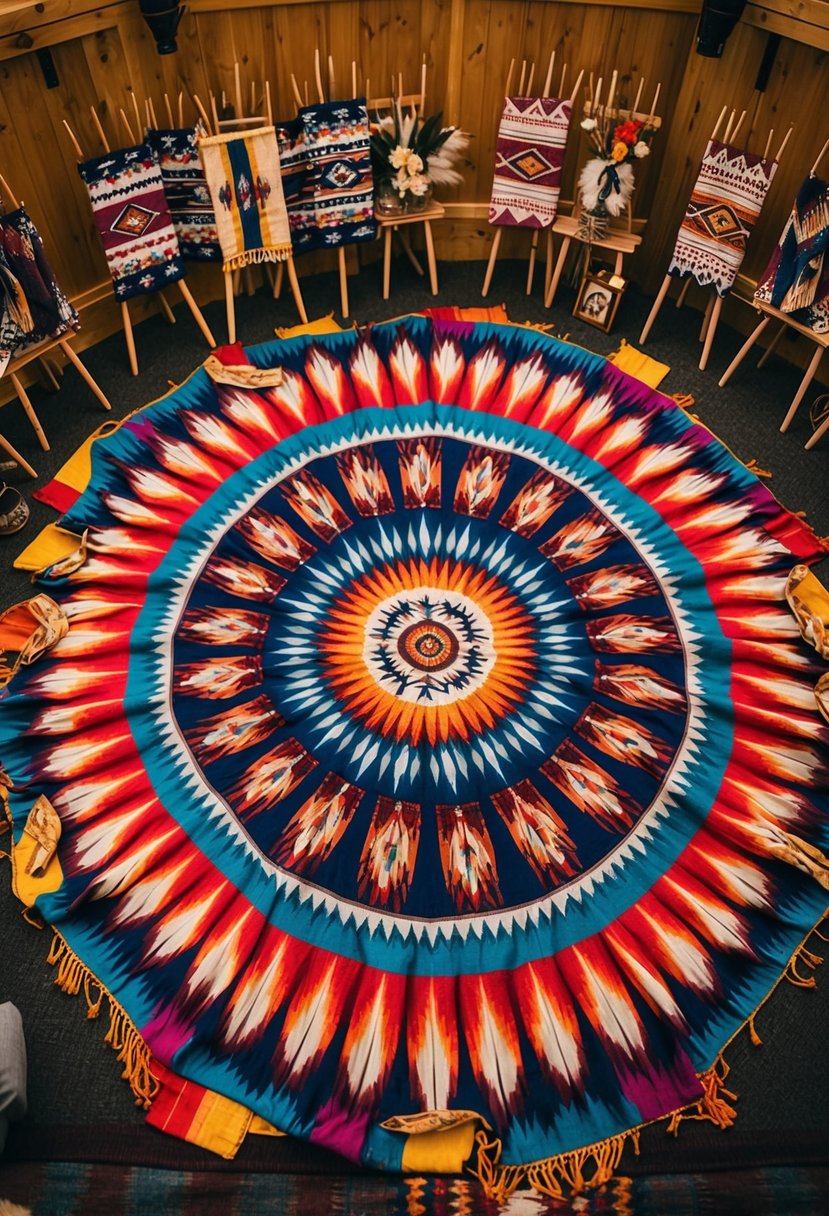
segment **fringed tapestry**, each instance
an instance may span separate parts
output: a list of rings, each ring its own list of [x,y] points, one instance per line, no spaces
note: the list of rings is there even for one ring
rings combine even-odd
[[[60,336],[80,326],[78,314],[61,289],[45,253],[40,235],[25,208],[21,207],[0,216],[0,244],[2,248],[2,272],[0,276],[0,290],[2,294],[2,318],[0,322],[0,375],[13,356],[21,353],[27,346]]]
[[[298,249],[328,247],[373,240],[377,234],[373,211],[373,184],[369,138],[369,122],[364,98],[313,105],[299,111],[298,120],[301,127],[305,169],[301,203],[293,214],[296,221],[296,244]]]
[[[285,260],[292,252],[291,240],[281,178],[279,155],[275,130],[271,125],[238,134],[226,134],[200,139],[198,143],[208,187],[215,211],[223,260],[223,270],[227,272],[252,264]]]
[[[697,180],[678,234],[669,269],[670,274],[682,277],[690,273],[700,286],[712,284],[723,297],[732,287],[744,257],[748,239],[762,208],[768,190],[777,168],[777,162],[711,139],[705,151]]]
[[[96,227],[102,242],[116,297],[125,300],[138,295],[152,293],[184,277],[185,269],[164,191],[161,174],[149,144],[144,144],[115,151],[80,163],[78,169],[89,195]]]
[[[829,333],[829,183],[810,174],[803,182],[796,198],[792,212],[755,293],[755,299],[772,305],[789,314],[799,323],[819,333]]]
[[[256,370],[279,367],[278,383],[252,390],[198,373],[93,446],[91,483],[61,522],[86,539],[79,554],[40,578],[67,616],[68,632],[36,665],[20,669],[0,705],[0,756],[7,770],[16,882],[33,847],[25,829],[35,800],[45,834],[50,805],[63,834],[32,902],[59,933],[51,956],[69,989],[94,975],[104,985],[125,1064],[142,1101],[169,1082],[190,1081],[189,1111],[211,1094],[365,1166],[422,1172],[468,1168],[501,1200],[524,1180],[549,1193],[608,1180],[640,1124],[668,1116],[734,1120],[720,1054],[785,971],[826,906],[829,787],[826,726],[811,697],[817,669],[783,598],[791,565],[820,558],[821,543],[707,432],[668,400],[595,355],[524,328],[410,318],[363,331],[282,340],[248,351]],[[169,1101],[153,1121],[168,1126]]]
[[[198,149],[196,129],[179,129],[151,129],[147,131],[147,139],[155,154],[161,173],[165,193],[183,258],[199,261],[222,261],[215,216]]]
[[[565,148],[569,129],[572,105],[570,99],[507,97],[498,129],[494,182],[489,210],[489,223],[497,226],[548,227],[556,218]]]

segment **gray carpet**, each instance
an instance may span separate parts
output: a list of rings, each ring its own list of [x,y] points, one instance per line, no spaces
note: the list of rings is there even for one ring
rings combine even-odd
[[[8,1152],[20,1158],[61,1150],[68,1158],[88,1151],[97,1160],[122,1150],[158,1160],[160,1135],[144,1128],[112,1052],[103,1045],[104,1022],[86,1021],[82,998],[68,998],[55,987],[45,960],[50,935],[27,926],[9,889],[7,861],[0,864],[0,1001],[12,999],[24,1014],[30,1057],[30,1116],[12,1135]],[[829,1060],[824,1031],[829,1022],[829,976],[815,990],[801,990],[782,983],[756,1021],[766,1045],[753,1049],[743,1034],[730,1049],[732,1087],[740,1094],[738,1126],[725,1134],[705,1124],[683,1126],[677,1141],[667,1139],[663,1126],[644,1129],[643,1156],[629,1167],[640,1171],[693,1155],[702,1168],[726,1168],[737,1151],[783,1161],[803,1156],[829,1161],[822,1137],[829,1122]],[[787,435],[777,430],[801,374],[776,356],[759,372],[753,362],[744,366],[733,384],[720,391],[715,382],[741,342],[736,333],[722,326],[707,373],[697,370],[699,313],[665,306],[646,351],[672,367],[661,391],[693,394],[699,416],[741,458],[774,472],[769,488],[790,509],[804,512],[819,535],[829,533],[829,437],[811,454],[802,450],[809,433],[806,404]],[[141,376],[130,377],[122,338],[118,334],[83,355],[111,399],[118,418],[167,391],[169,380],[179,382],[203,360],[207,351],[186,309],[180,305],[174,329],[158,316],[135,329]],[[32,396],[53,448],[42,454],[17,402],[2,408],[0,427],[40,470],[37,485],[44,484],[105,415],[71,368],[59,396],[33,390]],[[497,266],[490,302],[505,302],[513,320],[554,321],[560,333],[598,353],[610,353],[624,337],[634,345],[650,303],[632,288],[623,300],[612,336],[577,322],[570,316],[572,292],[563,291],[551,312],[523,294],[524,264],[505,262]],[[396,265],[394,298],[385,304],[379,299],[379,266],[370,266],[351,282],[352,314],[361,322],[387,318],[434,303],[479,306],[483,264],[443,264],[440,297],[434,302],[407,263]],[[12,570],[11,560],[56,513],[31,499],[32,519],[20,535],[0,540],[0,608],[32,594],[28,575]],[[293,325],[297,319],[290,301],[274,302],[264,290],[238,301],[238,330],[246,344],[271,339],[274,325]],[[303,289],[309,317],[330,311],[339,294],[334,274],[304,280]],[[270,1168],[285,1168],[286,1145],[272,1142],[256,1152],[269,1154]],[[213,304],[205,312],[219,340],[225,335],[224,304]],[[15,471],[3,476],[28,495],[36,484]]]

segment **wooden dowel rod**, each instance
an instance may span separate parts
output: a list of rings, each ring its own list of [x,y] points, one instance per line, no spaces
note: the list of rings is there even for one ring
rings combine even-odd
[[[325,100],[322,82],[320,64],[320,54],[318,46],[314,55],[314,66],[315,78],[318,94],[318,100],[321,105]]]
[[[272,101],[269,80],[265,80],[265,97],[267,122],[268,126],[272,126],[273,122]]]
[[[774,159],[779,162],[783,152],[787,144],[793,130],[793,126],[790,127],[779,148]],[[824,146],[824,150],[829,144],[829,139]],[[818,161],[815,165],[815,169],[816,169]],[[820,157],[818,159],[819,162]]]
[[[251,80],[250,95],[250,115],[255,115],[257,107],[256,102],[256,95],[255,82]]]
[[[402,72],[398,72],[398,86],[397,90],[398,98],[402,100],[403,94],[403,79]]]
[[[421,113],[425,113],[426,86],[427,72],[427,67],[425,54],[424,54],[421,66],[421,80],[420,95]]]
[[[141,141],[143,134],[139,106],[136,95],[133,89],[130,94],[133,108],[136,120],[136,128],[137,134],[136,138],[137,142]]]
[[[305,101],[304,103],[306,107],[310,105],[310,95],[309,84],[306,79],[303,83],[303,90]]]
[[[600,106],[603,82],[603,78],[599,76],[596,87],[595,97],[594,98],[591,107],[591,116],[595,117]]]
[[[211,122],[206,110],[199,97],[194,94],[193,97],[193,101],[204,125],[208,135],[214,134],[212,127]]]
[[[584,70],[581,69],[578,75],[570,97],[571,102],[573,101],[581,86],[584,75]],[[565,66],[565,72],[566,70],[566,65]]]
[[[730,138],[732,125],[737,112],[732,109],[729,115],[726,125],[724,136],[724,143],[728,144]]]
[[[552,77],[555,61],[555,50],[553,49],[550,56],[542,94],[545,97],[549,96],[551,85],[552,87]]]
[[[17,209],[20,205],[16,199],[6,179],[0,174],[0,189],[2,189],[4,199],[13,209]]]
[[[63,118],[63,124],[72,143],[79,160],[84,160],[85,157],[80,145],[72,129],[66,120]]]
[[[722,109],[710,136],[710,140],[713,141],[717,138],[718,133],[724,117],[728,109],[726,104]]]
[[[293,73],[291,73],[290,78],[294,99],[300,109],[305,105],[304,104],[296,79]]]
[[[90,107],[91,115],[98,134],[106,152],[110,153],[110,147],[105,134],[95,107],[94,105]]]
[[[615,68],[612,74],[607,103],[607,110],[610,111],[613,105],[618,77],[618,72]]]
[[[651,108],[645,126],[650,125],[656,115],[656,110],[661,90],[661,82],[658,82],[656,88]]]
[[[587,100],[592,112],[594,93],[594,75],[593,71],[590,71],[589,78],[589,96]]]
[[[164,100],[168,122],[171,129],[175,127],[172,108],[168,93],[164,92]]]
[[[220,131],[218,109],[217,107],[215,95],[211,92],[210,97],[211,111],[214,130],[217,135]],[[225,103],[223,99],[223,112]]]
[[[527,83],[527,95],[532,97],[532,86],[534,77],[535,69],[535,64],[533,61],[531,64],[530,71]]]
[[[770,128],[769,132],[763,153],[763,158],[764,160],[768,158],[772,139],[774,132],[774,128]]]
[[[743,110],[741,113],[731,134],[731,140],[735,141],[738,133],[745,118],[746,114],[746,110]]]
[[[505,97],[510,96],[511,91],[511,87],[515,64],[515,57],[511,59],[505,87]]]
[[[356,61],[352,59],[351,69],[352,91],[352,97],[356,99],[357,95],[357,76]]]
[[[562,69],[558,94],[559,98],[564,96],[565,81],[568,69],[568,65],[566,61],[563,65]]]
[[[148,126],[152,125],[153,129],[158,127],[157,119],[152,98],[148,97],[146,101],[146,107],[148,118]]]
[[[236,117],[244,117],[244,109],[241,83],[240,68],[238,60],[234,60],[234,87],[236,107]]]
[[[336,98],[336,81],[333,57],[330,53],[328,56],[328,71],[329,95],[332,100]]]
[[[526,72],[527,62],[526,60],[522,60],[521,72],[518,89],[519,95],[524,96],[524,88]]]
[[[634,114],[638,112],[641,99],[645,83],[645,79],[643,75],[640,79],[635,99],[631,113]]]
[[[183,91],[180,91],[178,95],[178,122],[180,127],[183,127],[184,123],[183,110]]]
[[[136,144],[136,138],[125,112],[123,108],[120,108],[120,115],[127,133],[128,138],[132,144]]]

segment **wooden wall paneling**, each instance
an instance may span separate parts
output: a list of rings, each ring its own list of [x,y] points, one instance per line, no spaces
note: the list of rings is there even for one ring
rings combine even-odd
[[[290,83],[290,74],[294,72],[301,92],[304,92],[304,81],[308,82],[310,101],[315,101],[317,96],[314,81],[314,50],[317,45],[322,55],[327,56],[328,52],[326,17],[326,4],[302,3],[301,4],[276,6],[275,11],[277,93],[279,99],[278,114],[282,118],[295,116],[296,108]],[[356,4],[349,0],[344,0],[348,8],[352,9],[356,18]]]
[[[360,60],[360,26],[358,5],[339,1],[328,6],[326,39],[328,51],[321,67],[325,89],[328,95],[327,54],[332,55],[335,72],[335,95],[331,100],[341,100],[352,97],[352,60],[357,63],[357,86],[358,96],[362,96],[365,88],[365,77]]]
[[[119,109],[123,108],[134,131],[135,121],[130,100],[130,91],[134,86],[139,97],[144,91],[141,80],[135,78],[124,52],[122,33],[119,28],[109,28],[77,40],[87,64],[92,92],[92,101],[96,106],[104,131],[111,148],[128,146],[131,142],[120,118]],[[91,119],[87,110],[85,126],[92,136]],[[103,151],[96,143],[94,152]],[[87,145],[81,140],[82,146],[86,152]],[[136,139],[140,139],[140,133],[135,132]]]
[[[23,197],[41,231],[59,280],[70,296],[90,289],[103,280],[109,282],[109,274],[94,229],[86,192],[77,173],[75,155],[61,122],[66,111],[58,90],[46,89],[36,56],[28,55],[4,63],[0,69],[3,110],[0,120],[4,127],[0,149],[3,169],[18,197]],[[95,95],[80,40],[56,47],[54,57],[62,87],[80,110]],[[87,106],[87,125],[75,130],[89,155],[101,149],[96,139],[93,144]],[[4,151],[7,134],[11,134],[9,162]]]
[[[221,118],[222,91],[231,103],[234,96],[234,60],[237,53],[234,34],[236,16],[230,12],[200,13],[196,18],[199,45],[205,69],[208,96],[199,97],[210,114],[209,92],[215,95],[217,108]]]
[[[232,64],[238,61],[240,68],[240,80],[244,115],[251,114],[251,85],[255,85],[257,101],[264,96],[264,82],[266,74],[272,68],[273,58],[269,53],[272,48],[266,46],[263,23],[265,8],[239,10],[232,14]],[[235,87],[235,78],[232,72],[228,98],[231,105],[236,108]]]

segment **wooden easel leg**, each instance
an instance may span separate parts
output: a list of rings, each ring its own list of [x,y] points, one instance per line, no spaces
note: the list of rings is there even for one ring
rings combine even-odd
[[[196,322],[207,342],[209,347],[214,348],[217,344],[213,335],[202,313],[189,288],[184,280],[179,280],[177,284],[182,295]]]
[[[127,302],[121,300],[121,308],[122,322],[131,372],[134,376],[138,376],[138,364],[131,320]]]
[[[51,450],[47,438],[32,404],[18,376],[10,372],[10,379],[23,408],[32,425],[41,447],[45,451]]]
[[[344,318],[348,317],[349,313],[348,285],[347,278],[346,253],[344,246],[338,247],[338,262],[340,290],[341,313]]]
[[[699,341],[704,342],[707,332],[714,305],[714,297],[712,294],[709,298],[704,315],[699,335]]]
[[[429,220],[424,220],[424,232],[426,245],[427,259],[431,292],[433,296],[438,296],[438,281],[436,260],[433,236],[431,228],[431,224]]]
[[[531,295],[533,283],[535,266],[539,241],[539,231],[537,228],[533,233],[531,244],[526,285],[526,295]]]
[[[308,319],[296,272],[293,256],[289,254],[286,260],[287,272],[292,295],[302,324],[307,324]]]
[[[278,262],[276,268],[275,276],[273,284],[273,298],[276,299],[280,298],[283,284],[284,270],[284,262]]]
[[[805,450],[811,450],[819,441],[829,428],[829,417],[828,415],[815,431],[805,445]]]
[[[684,304],[685,299],[690,288],[693,276],[689,273],[685,279],[676,302],[676,307],[681,309]],[[669,279],[672,276],[668,276]]]
[[[176,323],[176,319],[172,310],[165,296],[163,291],[158,291],[157,297],[163,312],[168,323],[172,325]]]
[[[554,251],[552,233],[552,226],[549,226],[546,231],[546,248],[545,267],[544,296],[546,296],[553,273],[553,253]]]
[[[705,370],[713,343],[722,307],[722,297],[717,293],[714,298],[713,305],[707,327],[704,346],[699,365],[700,370]]]
[[[503,233],[502,227],[496,227],[494,235],[481,294],[483,298],[486,297],[490,289],[495,263],[497,256]]]
[[[235,302],[234,293],[233,272],[224,272],[228,339],[228,343],[232,345],[236,340]]]
[[[383,299],[388,301],[390,292],[391,245],[393,230],[392,226],[388,226],[384,228],[383,271]]]
[[[109,411],[113,407],[67,340],[60,340],[59,345],[68,360],[75,368],[78,373],[104,408]]]
[[[33,478],[37,478],[38,474],[35,470],[9,442],[0,433],[0,448],[25,471]]]
[[[784,322],[774,336],[763,354],[757,364],[758,368],[763,367],[774,351],[779,341],[782,337],[788,327]]]
[[[56,376],[50,361],[48,358],[44,357],[38,360],[38,365],[49,386],[55,391],[59,391],[61,386]]]
[[[823,346],[818,346],[801,381],[799,388],[779,429],[782,434],[787,430],[817,371],[825,349]]]
[[[567,255],[569,251],[571,240],[569,237],[565,237],[562,242],[558,257],[556,261],[554,272],[547,291],[544,302],[545,307],[549,308],[554,300]]]
[[[669,289],[671,281],[671,275],[666,275],[663,280],[651,310],[649,314],[639,338],[639,344],[643,345],[646,341],[663,303]]]
[[[720,387],[724,387],[734,372],[743,360],[760,335],[769,323],[770,319],[767,315],[761,321],[746,341],[728,367],[718,383]]]

